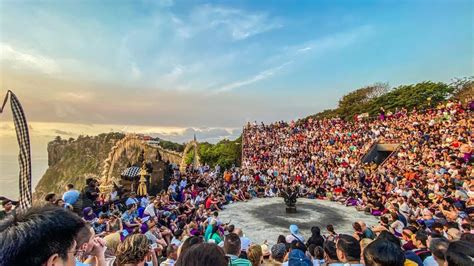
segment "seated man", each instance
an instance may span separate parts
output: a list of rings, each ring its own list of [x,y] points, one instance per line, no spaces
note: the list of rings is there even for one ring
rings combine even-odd
[[[371,243],[365,248],[363,253],[364,261],[366,266],[375,266],[392,265],[396,265],[403,266],[405,261],[405,257],[403,252],[400,247],[393,243],[387,240],[381,239],[377,239]]]
[[[341,234],[338,239],[336,243],[336,251],[338,259],[342,262],[346,264],[356,265],[360,265],[360,258],[361,252],[360,245],[357,239],[349,235]]]
[[[10,215],[12,215],[15,211],[13,207],[14,207],[12,200],[6,199],[4,201],[3,199],[2,205],[4,209],[5,210],[0,211],[0,220],[1,220],[5,218]]]
[[[239,258],[239,256],[241,252],[241,245],[240,238],[237,234],[233,233],[229,233],[225,238],[224,243],[224,251],[229,258],[229,265],[242,266],[250,266],[252,265],[250,261],[246,259]]]
[[[44,206],[29,209],[27,212],[21,213],[16,216],[11,216],[0,222],[0,260],[3,265],[28,265],[33,266],[48,265],[75,265],[75,260],[74,254],[76,249],[76,243],[75,239],[79,231],[85,227],[85,222],[77,215],[67,210],[53,206]]]

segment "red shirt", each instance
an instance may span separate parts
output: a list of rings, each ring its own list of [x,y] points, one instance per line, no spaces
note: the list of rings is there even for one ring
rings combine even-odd
[[[208,197],[205,202],[205,207],[206,209],[210,209],[212,202],[212,198],[210,197]]]

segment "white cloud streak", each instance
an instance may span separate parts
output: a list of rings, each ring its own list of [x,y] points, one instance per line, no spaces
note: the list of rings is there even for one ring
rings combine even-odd
[[[22,70],[34,70],[39,71],[46,74],[55,74],[60,71],[60,67],[54,59],[38,54],[33,51],[27,51],[10,45],[6,43],[0,43],[0,61],[4,64],[10,64],[10,67]]]
[[[186,21],[173,16],[173,21],[177,26],[177,31],[181,37],[189,38],[205,31],[211,30],[222,31],[234,41],[239,41],[276,29],[283,27],[283,24],[271,18],[268,14],[260,12],[250,12],[238,9],[208,5],[204,5],[197,8],[190,14]]]
[[[288,61],[278,66],[268,69],[265,70],[247,79],[242,80],[230,83],[223,86],[216,90],[214,93],[220,93],[230,91],[240,87],[246,86],[262,80],[268,79],[284,68],[288,65],[292,63],[292,61]]]
[[[242,87],[270,78],[285,67],[294,61],[309,53],[316,55],[319,55],[331,50],[341,49],[348,46],[358,40],[373,32],[372,26],[366,25],[347,32],[338,33],[318,39],[303,43],[304,44],[290,47],[283,56],[279,54],[274,57],[287,60],[286,62],[277,66],[260,72],[255,75],[243,80],[233,82],[222,86],[212,93],[220,93],[230,91],[240,87]]]

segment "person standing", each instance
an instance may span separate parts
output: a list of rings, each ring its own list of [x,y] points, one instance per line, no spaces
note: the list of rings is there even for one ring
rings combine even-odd
[[[79,209],[77,205],[80,196],[80,192],[78,190],[74,189],[74,185],[73,184],[69,184],[66,186],[66,190],[68,190],[63,194],[62,198],[65,203],[66,207],[69,206],[71,206],[74,210]]]
[[[86,186],[83,191],[82,195],[83,199],[83,209],[87,207],[94,207],[97,199],[99,195],[99,191],[97,187],[97,182],[96,180],[92,178],[88,178],[86,181]]]

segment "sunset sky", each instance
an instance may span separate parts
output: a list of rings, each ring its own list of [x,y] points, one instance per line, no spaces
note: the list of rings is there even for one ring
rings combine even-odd
[[[190,140],[195,133],[200,140],[215,142],[224,137],[233,138],[239,135],[242,125],[248,121],[269,121],[297,119],[337,105],[337,100],[347,92],[375,82],[387,82],[392,86],[430,80],[447,82],[454,77],[473,75],[473,1],[164,1],[0,1],[0,28],[1,98],[9,88],[16,93],[23,105],[30,123],[32,137],[44,151],[44,143],[58,135],[66,137],[112,131],[147,133],[180,142]],[[8,110],[0,119],[0,144],[6,153],[15,151],[13,124]]]

